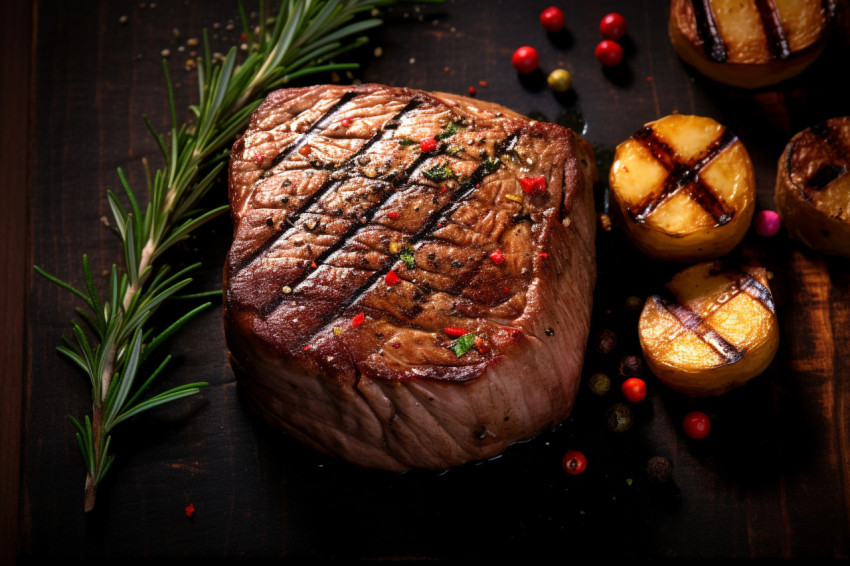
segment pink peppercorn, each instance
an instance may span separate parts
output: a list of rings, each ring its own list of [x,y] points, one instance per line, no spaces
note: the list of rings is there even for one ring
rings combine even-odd
[[[764,237],[770,237],[775,235],[779,230],[781,223],[780,217],[775,211],[769,210],[761,210],[756,216],[754,220],[754,228],[757,234]]]

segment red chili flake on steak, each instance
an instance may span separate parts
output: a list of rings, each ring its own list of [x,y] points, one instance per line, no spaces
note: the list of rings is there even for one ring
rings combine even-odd
[[[262,155],[258,155],[255,159],[257,163],[261,163],[265,160],[264,159],[265,156],[261,154]]]
[[[505,258],[503,254],[499,248],[489,254],[490,259],[496,264],[500,264],[504,262]]]
[[[460,337],[469,332],[465,329],[456,327],[445,327],[444,332],[450,336],[455,337]]]
[[[399,218],[399,213],[396,211],[392,211],[388,213],[387,216],[392,219],[395,219]]]
[[[541,252],[537,254],[540,258],[544,259],[548,258],[548,253],[544,252]]]
[[[354,328],[359,326],[364,322],[365,318],[365,314],[363,312],[359,313],[352,319],[351,324]]]
[[[545,177],[541,175],[542,176],[530,177],[523,177],[519,179],[522,189],[525,193],[530,195],[537,194],[541,194],[546,192],[546,181]]]
[[[304,145],[299,149],[299,153],[304,156],[308,156],[309,155],[311,151],[311,147],[308,145]]]
[[[437,146],[437,140],[433,135],[432,137],[424,138],[420,141],[420,148],[423,153],[428,153],[436,150]]]
[[[184,511],[186,516],[186,517],[190,517],[194,514],[195,510],[194,506],[191,502],[190,504],[186,506]]]
[[[385,276],[385,280],[386,284],[392,286],[396,285],[402,281],[398,274],[394,270],[390,270]]]

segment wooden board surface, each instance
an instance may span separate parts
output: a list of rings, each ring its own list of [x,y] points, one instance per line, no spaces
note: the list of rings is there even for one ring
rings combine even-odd
[[[218,305],[193,322],[170,345],[177,362],[165,378],[170,385],[203,379],[212,383],[202,394],[129,423],[113,437],[117,462],[99,492],[96,511],[83,514],[83,469],[67,415],[82,416],[89,408],[86,380],[54,351],[75,312],[72,297],[37,277],[28,279],[26,320],[18,326],[26,356],[24,372],[14,372],[24,394],[18,537],[20,559],[67,557],[252,557],[320,560],[574,557],[675,558],[850,558],[850,423],[846,403],[850,381],[850,262],[821,256],[792,243],[783,232],[769,240],[750,234],[735,254],[762,262],[771,272],[781,326],[781,350],[766,373],[741,389],[715,400],[693,401],[667,391],[650,375],[648,399],[636,406],[635,426],[621,435],[606,430],[603,414],[618,394],[597,398],[583,385],[573,416],[557,429],[508,450],[500,459],[443,473],[386,474],[336,463],[291,443],[266,428],[243,406],[227,359]],[[385,10],[386,23],[354,57],[363,63],[352,79],[464,94],[473,86],[479,98],[501,103],[525,114],[577,128],[596,149],[603,166],[615,146],[648,121],[675,112],[708,115],[732,128],[746,145],[755,164],[759,208],[772,208],[776,161],[792,133],[823,119],[850,113],[850,104],[836,77],[847,70],[850,40],[847,3],[839,5],[840,26],[822,57],[803,75],[778,87],[751,93],[719,86],[697,76],[677,59],[666,35],[666,1],[560,2],[567,15],[567,31],[549,36],[536,20],[548,1],[457,0],[434,6]],[[239,41],[234,2],[57,1],[49,0],[36,4],[30,104],[29,221],[14,220],[30,232],[26,271],[34,263],[71,282],[82,284],[81,255],[88,253],[97,274],[120,260],[118,242],[101,220],[109,214],[105,191],[119,187],[115,169],[122,166],[134,187],[144,185],[143,157],[158,165],[158,152],[140,116],[165,129],[169,120],[159,53],[167,48],[183,118],[195,94],[194,72],[183,70],[190,49],[185,42],[208,27],[218,50]],[[614,355],[589,354],[584,373],[614,372],[621,356],[638,353],[635,316],[623,310],[624,299],[657,290],[676,266],[646,262],[613,232],[599,234],[600,268],[593,329],[613,328],[620,340]],[[216,288],[231,234],[227,218],[206,226],[170,259],[176,264],[204,261],[197,290]],[[546,88],[543,74],[520,79],[509,63],[512,51],[525,43],[539,48],[543,70],[564,67],[574,75],[574,93],[558,97]],[[624,65],[603,70],[593,56],[601,16],[616,9],[629,21]],[[683,415],[695,407],[712,415],[712,435],[701,443],[687,440],[678,425]],[[675,465],[671,482],[652,485],[641,471],[648,457],[664,455]],[[574,447],[588,456],[588,471],[569,477],[559,468],[562,454]],[[226,189],[221,183],[212,199],[223,203]],[[197,511],[190,520],[183,513],[190,502]]]

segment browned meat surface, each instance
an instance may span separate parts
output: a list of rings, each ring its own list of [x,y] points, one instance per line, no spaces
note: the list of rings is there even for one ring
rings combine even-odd
[[[497,455],[510,444],[530,437],[568,417],[576,393],[589,325],[595,270],[592,183],[596,175],[590,149],[570,131],[556,125],[531,121],[505,108],[465,97],[375,85],[290,88],[272,93],[254,115],[247,131],[234,145],[229,175],[234,239],[225,267],[225,328],[233,366],[247,399],[270,424],[320,451],[360,465],[396,470],[415,468],[441,469]],[[434,137],[435,150],[419,142]]]

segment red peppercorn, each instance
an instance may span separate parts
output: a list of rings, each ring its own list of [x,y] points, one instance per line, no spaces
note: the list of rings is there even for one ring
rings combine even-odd
[[[781,225],[781,220],[779,216],[775,211],[769,210],[761,210],[755,217],[753,221],[754,228],[757,234],[764,237],[769,237],[773,236],[778,232]]]
[[[500,249],[496,249],[488,255],[494,263],[499,264],[503,263],[506,259]]]
[[[474,97],[475,96],[477,92],[475,88],[473,87],[469,87],[468,91],[469,95]]]
[[[684,417],[682,425],[684,431],[687,436],[693,439],[703,439],[709,434],[711,427],[710,419],[705,413],[698,411],[694,411],[689,413]]]
[[[346,128],[347,128],[351,126],[351,122],[349,118],[345,118],[341,121],[341,125]]]
[[[554,6],[550,6],[541,12],[540,17],[540,23],[547,31],[554,32],[560,31],[565,26],[565,17],[562,10]]]
[[[362,313],[359,313],[352,319],[351,324],[354,328],[359,326],[364,322],[365,318],[365,314],[361,312]]]
[[[308,145],[304,145],[299,149],[299,153],[304,156],[308,156],[309,155],[311,151],[311,147]]]
[[[522,74],[528,74],[537,69],[539,61],[539,56],[537,51],[535,48],[528,46],[522,46],[515,51],[512,57],[512,61],[513,65],[518,72]]]
[[[646,397],[647,391],[645,381],[639,378],[629,378],[623,382],[621,389],[623,394],[627,400],[634,403],[642,401]]]
[[[385,276],[385,280],[386,284],[392,286],[396,285],[402,281],[398,274],[394,270],[390,270]]]
[[[392,219],[395,219],[399,218],[399,213],[396,211],[392,211],[388,213],[387,216]]]
[[[459,337],[464,335],[468,333],[466,329],[455,327],[445,327],[444,332],[450,336],[455,337]]]
[[[597,46],[595,50],[595,55],[598,61],[605,66],[616,66],[623,60],[623,51],[621,46],[617,42],[610,40],[602,40]]]
[[[255,160],[258,164],[263,162],[264,158],[264,155],[258,155]]]
[[[190,504],[186,506],[184,511],[186,516],[186,517],[190,517],[194,514],[195,510],[194,506],[191,502]]]
[[[610,13],[603,17],[600,23],[600,32],[605,39],[614,40],[619,40],[626,35],[627,28],[625,19],[620,13]]]
[[[586,470],[587,462],[586,457],[580,452],[576,450],[569,450],[564,455],[562,459],[562,468],[568,473],[572,475],[577,475],[582,473]]]
[[[420,148],[423,153],[428,153],[436,150],[437,146],[437,142],[436,138],[432,136],[428,138],[423,138],[420,142]]]

